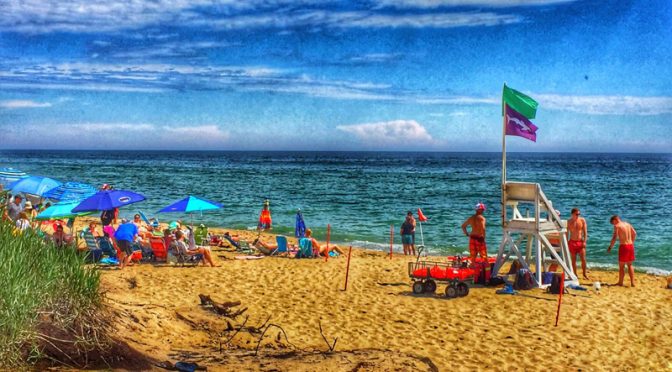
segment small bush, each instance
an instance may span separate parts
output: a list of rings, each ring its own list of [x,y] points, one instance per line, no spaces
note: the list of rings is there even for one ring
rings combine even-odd
[[[47,359],[73,366],[82,366],[87,363],[89,353],[106,347],[106,328],[100,291],[100,272],[84,264],[84,257],[75,250],[58,248],[31,229],[18,234],[10,221],[2,220],[0,227],[0,367],[16,367]]]

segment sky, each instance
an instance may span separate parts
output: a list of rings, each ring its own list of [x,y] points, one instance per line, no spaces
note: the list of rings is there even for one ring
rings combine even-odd
[[[536,143],[517,137],[507,137],[508,151],[605,152],[672,152],[672,2],[668,0],[360,0],[352,2],[321,0],[140,0],[119,2],[92,0],[0,0],[0,129],[0,149],[242,150],[407,151],[502,151],[501,91],[504,83],[540,102],[534,124],[539,127]]]

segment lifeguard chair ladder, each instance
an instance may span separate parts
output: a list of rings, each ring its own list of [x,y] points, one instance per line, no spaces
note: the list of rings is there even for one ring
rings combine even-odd
[[[533,261],[536,270],[534,280],[537,287],[542,287],[542,274],[547,264],[545,256],[551,258],[553,262],[561,266],[565,273],[565,284],[579,284],[578,279],[572,268],[571,264],[566,235],[566,222],[561,220],[552,205],[543,192],[540,185],[536,183],[512,182],[506,181],[502,191],[502,214],[503,236],[498,252],[497,259],[493,271],[493,275],[497,275],[503,264],[511,257],[515,255],[523,267],[529,270]],[[534,216],[524,215],[520,214],[520,206],[527,206],[533,210]],[[525,255],[521,249],[522,240],[526,240]],[[549,240],[550,236],[560,244],[554,246]]]

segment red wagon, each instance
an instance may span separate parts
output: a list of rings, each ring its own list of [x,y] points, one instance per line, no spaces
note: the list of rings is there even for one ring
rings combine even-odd
[[[469,291],[468,283],[474,283],[474,276],[478,274],[477,271],[471,268],[466,260],[457,259],[446,262],[434,262],[430,261],[414,262],[410,262],[408,266],[409,277],[414,280],[412,287],[413,293],[417,294],[424,293],[432,293],[436,291],[438,282],[447,284],[445,293],[448,298],[462,297],[468,295]]]

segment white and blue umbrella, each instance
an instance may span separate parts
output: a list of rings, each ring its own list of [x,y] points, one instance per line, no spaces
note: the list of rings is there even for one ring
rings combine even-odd
[[[98,190],[93,186],[88,184],[76,182],[67,182],[46,192],[42,196],[46,198],[62,201],[79,201],[95,194]]]
[[[2,186],[6,186],[12,183],[28,176],[26,173],[17,169],[9,167],[0,168],[0,183]]]
[[[172,212],[180,212],[187,213],[200,212],[208,210],[213,210],[218,209],[223,207],[223,205],[218,203],[192,196],[189,196],[172,204],[158,211],[159,213]]]
[[[41,196],[48,191],[62,184],[61,182],[47,177],[33,176],[24,178],[20,179],[9,184],[8,187],[14,194],[22,193]]]

